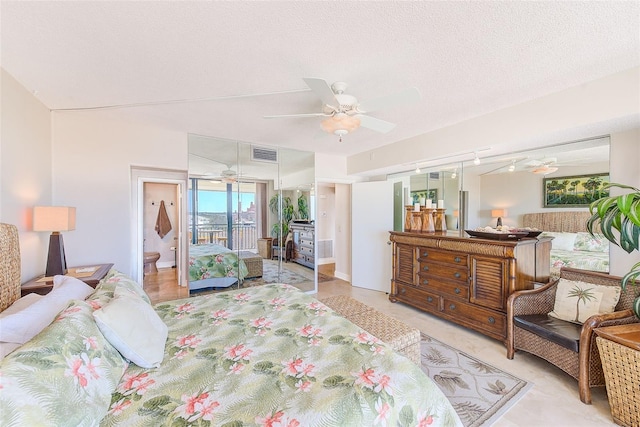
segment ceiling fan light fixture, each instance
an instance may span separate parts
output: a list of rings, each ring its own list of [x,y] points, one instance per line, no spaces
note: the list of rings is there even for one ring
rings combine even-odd
[[[350,116],[344,113],[337,113],[326,119],[321,122],[321,126],[324,131],[328,133],[337,135],[341,137],[357,129],[360,125],[360,120],[358,117]]]
[[[512,164],[508,167],[508,171],[510,172],[514,172],[516,167],[515,165],[515,161],[512,161]]]
[[[532,173],[546,175],[557,171],[559,169],[556,167],[551,167],[547,165],[543,165],[539,167],[532,170]]]

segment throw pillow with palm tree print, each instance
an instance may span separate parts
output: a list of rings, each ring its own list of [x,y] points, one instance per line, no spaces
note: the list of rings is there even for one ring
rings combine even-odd
[[[577,323],[582,323],[592,316],[596,314],[610,313],[614,311],[620,297],[621,290],[619,286],[603,286],[585,282],[575,281],[560,279],[558,284],[554,306],[554,310],[548,315],[567,321]]]

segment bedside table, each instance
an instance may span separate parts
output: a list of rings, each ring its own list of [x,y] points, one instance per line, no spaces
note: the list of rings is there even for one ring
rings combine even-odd
[[[106,275],[113,266],[113,264],[93,264],[93,265],[73,267],[69,268],[67,275],[69,276],[76,277],[94,288]],[[53,281],[52,279],[44,281],[40,280],[45,276],[40,276],[21,285],[21,296],[31,293],[36,293],[42,295],[44,295],[51,291],[53,287]],[[77,269],[97,267],[95,271],[84,274],[80,273],[76,273]]]

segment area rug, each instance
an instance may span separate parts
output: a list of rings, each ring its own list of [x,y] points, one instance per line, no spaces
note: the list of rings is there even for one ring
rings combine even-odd
[[[489,426],[494,422],[520,399],[530,388],[533,384],[527,382],[430,337],[421,333],[421,361],[423,370],[439,387],[452,404],[463,424],[467,427]]]
[[[277,262],[273,262],[268,260],[263,260],[263,276],[259,278],[248,279],[244,281],[245,286],[258,286],[267,283],[284,283],[294,285],[309,281],[313,282],[313,279],[308,279],[301,275],[287,269],[284,264],[282,270],[278,275],[278,267]]]

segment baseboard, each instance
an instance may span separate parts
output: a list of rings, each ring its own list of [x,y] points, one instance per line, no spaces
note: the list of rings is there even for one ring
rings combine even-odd
[[[174,266],[174,262],[172,261],[165,261],[161,262],[157,261],[156,263],[156,267],[159,268],[170,268]]]
[[[350,283],[351,279],[351,276],[347,274],[342,273],[337,271],[334,272],[334,277],[346,281]]]
[[[336,263],[335,258],[331,257],[332,258],[320,258],[317,260],[317,264],[320,265]]]

